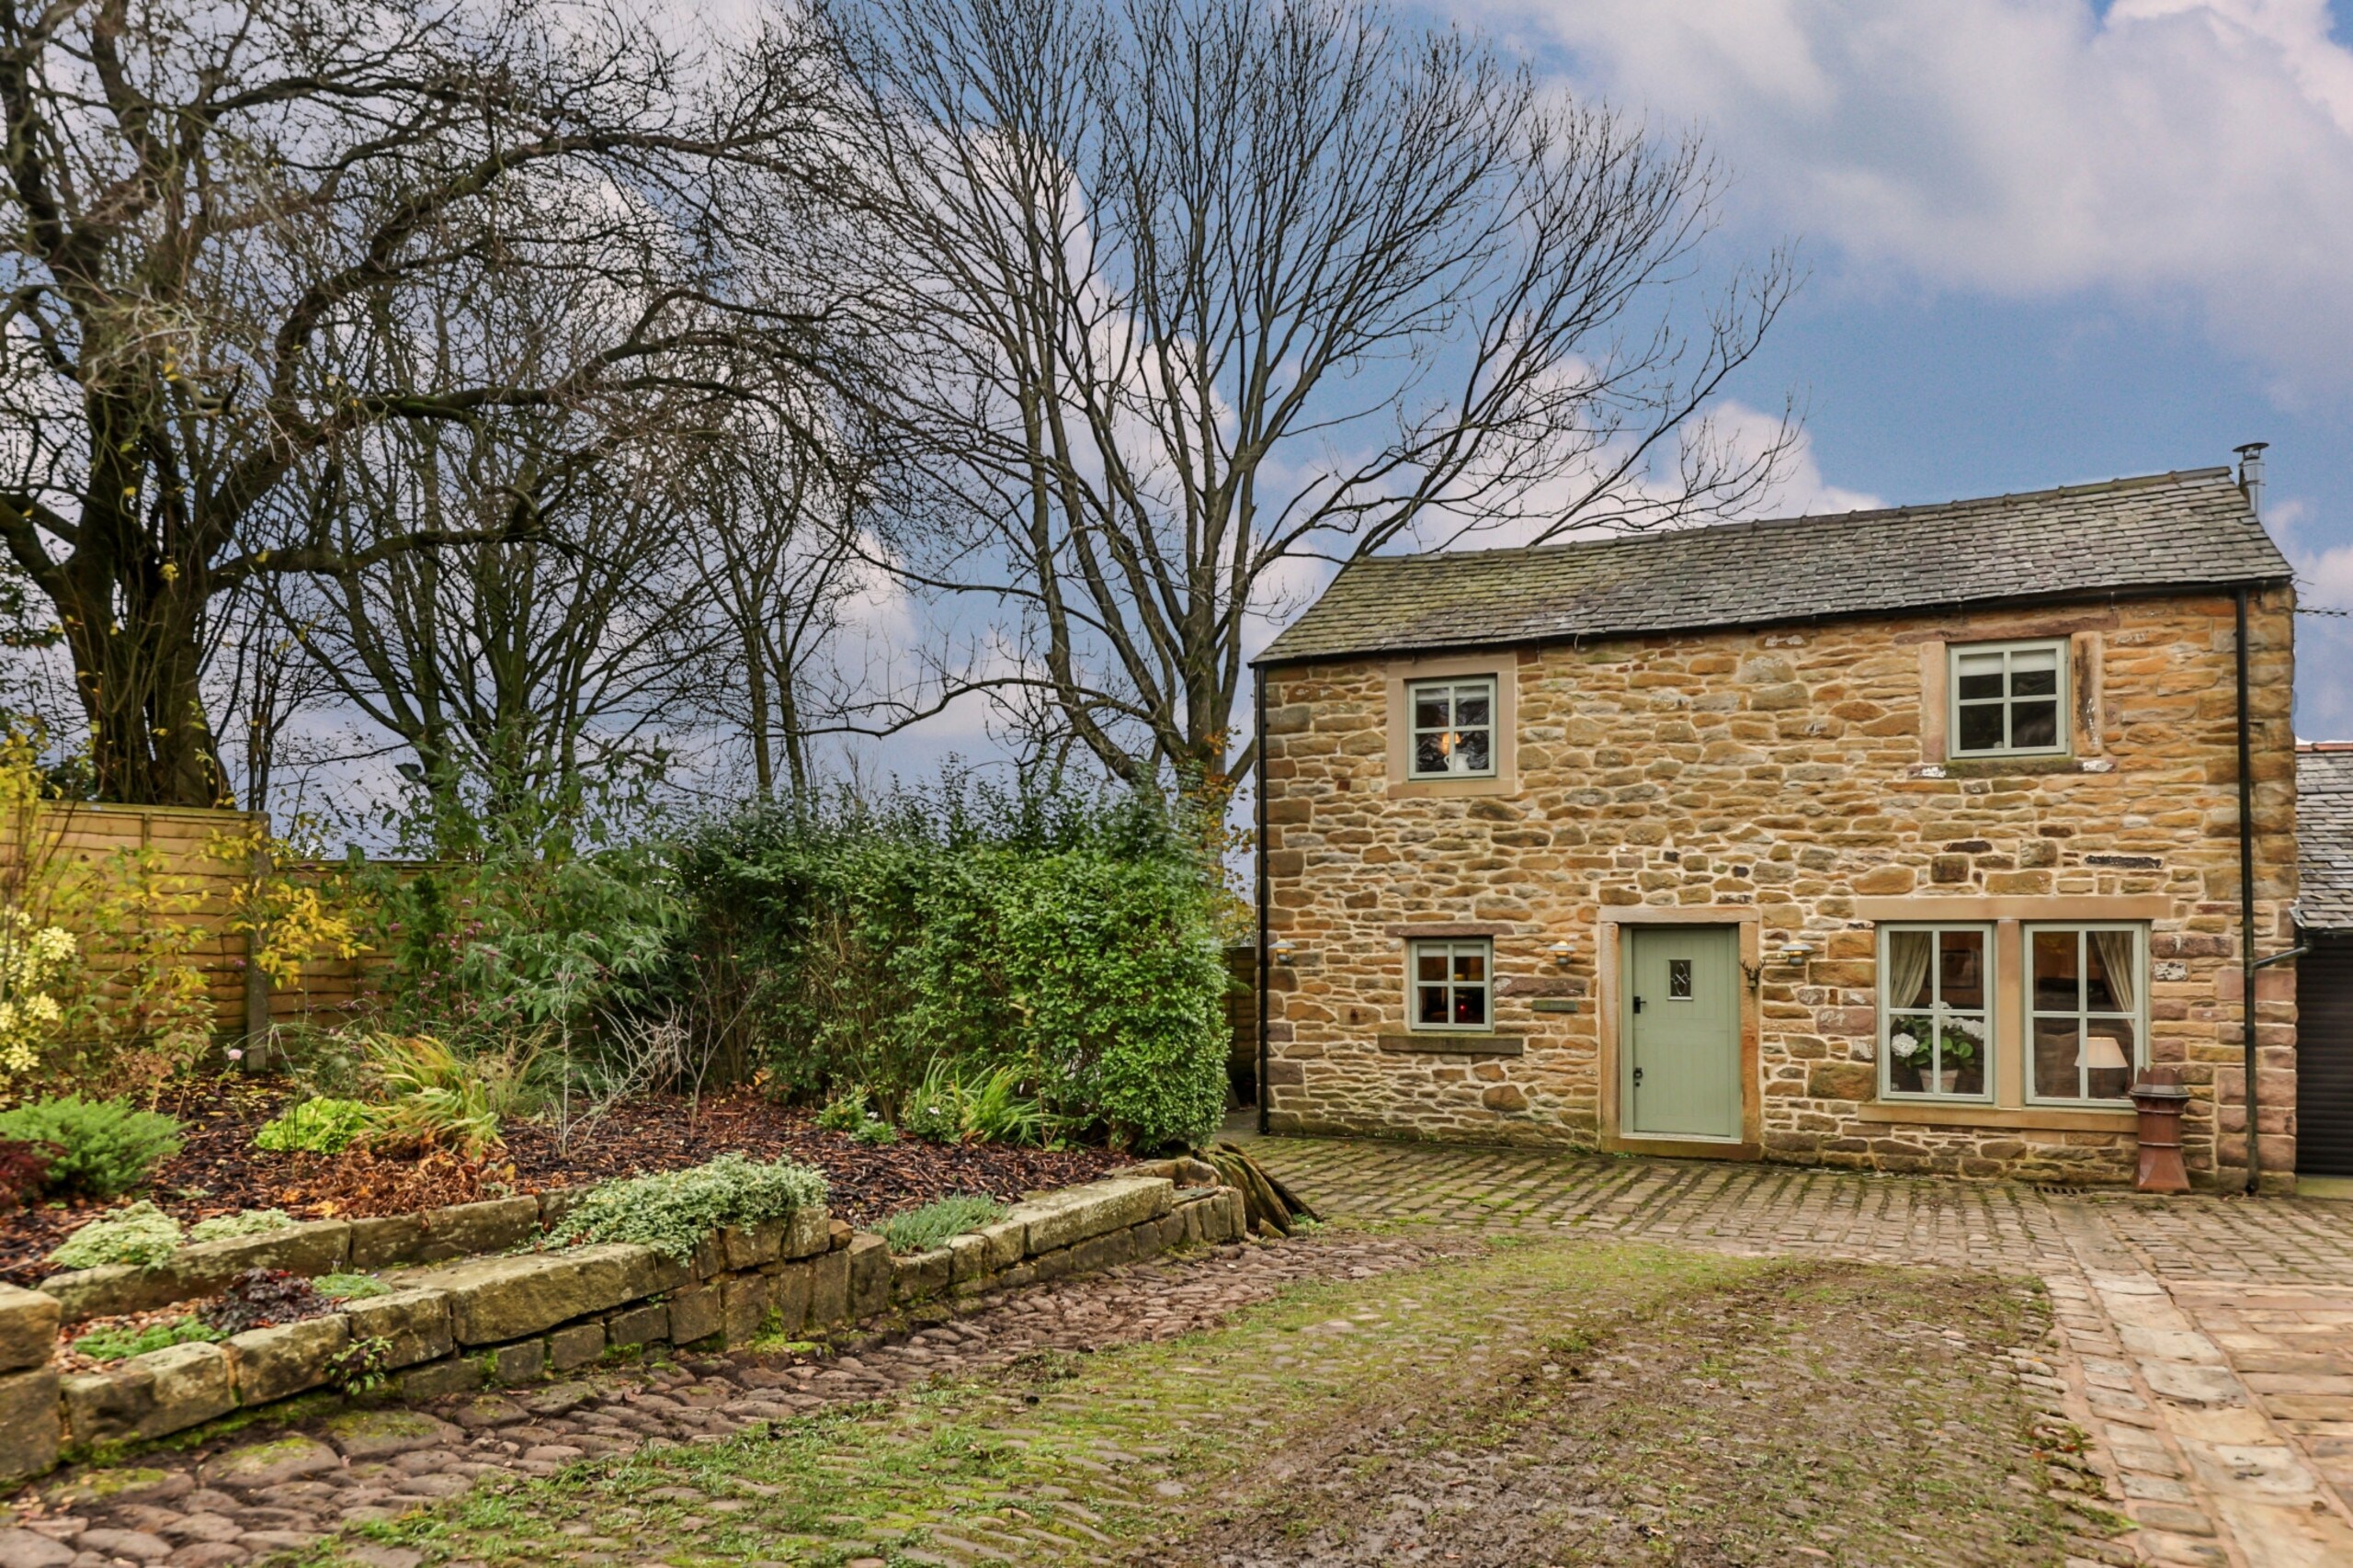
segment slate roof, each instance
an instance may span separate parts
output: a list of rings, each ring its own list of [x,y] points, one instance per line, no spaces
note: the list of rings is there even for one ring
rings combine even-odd
[[[2300,746],[2297,757],[2298,820],[2300,885],[2297,904],[2299,925],[2310,930],[2353,932],[2353,742]]]
[[[2252,513],[2228,468],[2211,468],[1935,505],[1743,523],[1521,549],[1359,558],[1344,568],[1320,597],[1260,654],[1256,663],[1736,626],[2289,578],[2291,569]]]

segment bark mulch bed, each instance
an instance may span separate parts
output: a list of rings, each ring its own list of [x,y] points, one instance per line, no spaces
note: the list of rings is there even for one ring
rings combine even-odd
[[[594,1183],[610,1176],[690,1166],[733,1150],[762,1159],[790,1157],[823,1169],[831,1184],[830,1207],[836,1215],[861,1225],[954,1193],[979,1193],[1011,1201],[1025,1192],[1085,1182],[1126,1161],[1127,1156],[1099,1149],[1049,1151],[995,1144],[938,1145],[908,1139],[879,1147],[814,1127],[813,1111],[776,1105],[748,1089],[705,1096],[698,1107],[683,1096],[655,1096],[621,1104],[593,1127],[577,1129],[561,1148],[555,1128],[542,1121],[509,1126],[504,1153],[472,1166],[447,1156],[375,1160],[358,1153],[331,1159],[262,1152],[252,1145],[253,1133],[290,1096],[285,1086],[233,1074],[202,1080],[168,1096],[157,1108],[184,1121],[184,1148],[157,1170],[144,1197],[184,1222],[252,1209],[278,1208],[300,1219],[392,1213],[510,1192],[537,1193]],[[44,1256],[74,1230],[113,1204],[42,1205],[0,1216],[0,1279],[28,1286],[54,1270]]]

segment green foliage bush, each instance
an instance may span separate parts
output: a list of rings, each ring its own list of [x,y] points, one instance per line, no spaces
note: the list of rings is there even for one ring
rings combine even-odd
[[[1022,1071],[1013,1066],[962,1068],[950,1057],[936,1057],[903,1111],[902,1129],[915,1138],[941,1142],[970,1141],[1035,1144],[1042,1141],[1049,1118],[1041,1106],[1024,1090]]]
[[[291,1228],[296,1222],[292,1217],[278,1209],[266,1209],[214,1217],[199,1221],[187,1231],[187,1239],[192,1243],[210,1242],[259,1234]]]
[[[301,1101],[263,1125],[256,1132],[254,1144],[263,1151],[331,1155],[341,1153],[377,1124],[374,1109],[360,1101],[346,1098],[320,1097]]]
[[[75,1338],[74,1349],[98,1361],[110,1362],[182,1344],[197,1342],[217,1342],[229,1336],[191,1316],[135,1330],[118,1326],[105,1327]]]
[[[858,1142],[871,1146],[885,1145],[898,1142],[899,1132],[891,1123],[878,1116],[870,1115],[852,1131],[852,1137]]]
[[[49,1255],[49,1260],[63,1268],[79,1269],[115,1265],[131,1265],[152,1267],[168,1261],[183,1242],[180,1223],[143,1199],[100,1216],[80,1227]]]
[[[0,1138],[50,1145],[54,1151],[46,1177],[47,1190],[108,1199],[142,1184],[155,1166],[180,1150],[180,1123],[168,1116],[133,1108],[126,1100],[87,1101],[70,1096],[35,1102],[0,1113]]]
[[[511,1043],[546,1030],[591,1026],[599,1014],[655,1000],[668,971],[683,913],[660,842],[597,845],[604,830],[558,812],[539,823],[498,820],[470,825],[456,843],[442,844],[430,868],[366,868],[357,876],[374,910],[369,943],[390,960],[384,1024],[392,1034],[437,1034],[470,1050],[483,1043]]]
[[[364,1039],[362,1050],[370,1075],[383,1097],[382,1104],[369,1108],[372,1125],[368,1136],[371,1143],[392,1149],[446,1148],[476,1159],[503,1145],[502,1123],[525,1111],[530,1103],[528,1083],[531,1062],[528,1047],[479,1050],[470,1054],[432,1035],[374,1033]]]
[[[881,1232],[892,1254],[906,1255],[931,1250],[944,1244],[950,1237],[976,1230],[994,1221],[1005,1212],[1005,1206],[991,1198],[969,1195],[954,1195],[886,1219]]]
[[[1126,1145],[1154,1147],[1206,1137],[1223,1110],[1225,975],[1215,925],[1216,878],[1178,814],[1135,796],[995,790],[951,778],[932,795],[896,794],[872,803],[845,797],[816,809],[756,808],[688,835],[676,852],[681,884],[693,908],[692,949],[705,965],[733,973],[747,1032],[759,1040],[775,1085],[816,1098],[858,1084],[900,1120],[936,1057],[953,1059],[961,1084],[986,1070],[1010,1069],[1004,1091],[1034,1101],[1063,1127],[1097,1130]]]
[[[608,1181],[593,1188],[546,1235],[548,1246],[623,1242],[645,1245],[681,1263],[690,1258],[700,1238],[726,1226],[748,1226],[780,1218],[824,1200],[827,1188],[823,1172],[791,1162],[756,1163],[732,1152],[698,1167]]]
[[[869,1093],[862,1086],[853,1085],[837,1093],[819,1112],[814,1119],[819,1130],[841,1132],[854,1132],[870,1119]]]

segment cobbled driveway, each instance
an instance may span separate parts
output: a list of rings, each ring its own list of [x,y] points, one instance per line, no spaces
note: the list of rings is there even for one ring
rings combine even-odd
[[[2353,1204],[2203,1199],[2161,1201],[1779,1168],[1351,1142],[1256,1140],[1256,1154],[1336,1221],[1294,1242],[1235,1246],[985,1299],[965,1316],[830,1356],[787,1345],[404,1410],[323,1415],[283,1433],[244,1433],[53,1487],[0,1534],[0,1568],[233,1568],[294,1553],[376,1568],[821,1563],[844,1568],[998,1562],[1618,1564],[2353,1564]]]
[[[2057,1315],[2068,1404],[2084,1418],[2112,1498],[2142,1527],[2128,1540],[2149,1562],[2191,1564],[2353,1566],[2353,1202],[2065,1193],[2008,1184],[1972,1184],[1767,1165],[1563,1155],[1527,1151],[1348,1141],[1251,1140],[1258,1159],[1336,1217],[1417,1222],[1438,1232],[1601,1234],[1747,1255],[1829,1256],[2033,1275],[2046,1283]]]

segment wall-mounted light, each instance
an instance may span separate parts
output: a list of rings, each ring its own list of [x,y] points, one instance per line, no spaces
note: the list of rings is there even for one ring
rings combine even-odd
[[[1275,962],[1284,964],[1292,962],[1295,951],[1293,944],[1288,937],[1276,939],[1271,945],[1270,955]]]
[[[1802,964],[1813,957],[1818,949],[1812,944],[1801,942],[1792,942],[1785,945],[1779,949],[1776,955],[1778,961],[1786,965]]]
[[[1561,967],[1567,967],[1574,955],[1574,944],[1564,938],[1556,941],[1546,949],[1554,963]]]

